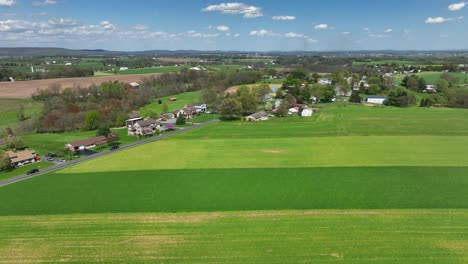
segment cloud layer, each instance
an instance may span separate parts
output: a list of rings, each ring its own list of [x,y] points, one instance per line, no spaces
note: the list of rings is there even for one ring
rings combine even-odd
[[[232,2],[234,3],[223,3],[216,5],[211,5],[207,7],[202,9],[203,12],[218,12],[222,14],[239,15],[237,14],[243,15],[244,18],[255,18],[263,16],[262,9],[261,7],[251,6],[253,5],[248,5],[244,3]]]

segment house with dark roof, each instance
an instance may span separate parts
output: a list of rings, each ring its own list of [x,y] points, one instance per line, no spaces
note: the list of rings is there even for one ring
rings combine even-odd
[[[97,137],[88,139],[75,141],[65,145],[65,149],[76,152],[93,148],[97,146],[108,144],[107,137],[103,136],[102,136]]]

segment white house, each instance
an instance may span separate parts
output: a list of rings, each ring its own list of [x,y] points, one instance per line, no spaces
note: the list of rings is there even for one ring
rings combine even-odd
[[[332,83],[332,81],[330,79],[326,78],[319,78],[318,81],[319,84],[326,85],[331,85]]]
[[[384,96],[369,96],[366,98],[366,102],[372,104],[381,104],[381,105],[385,103],[386,97]]]
[[[195,108],[197,113],[203,113],[207,112],[207,105],[202,103],[198,103],[200,104],[194,104],[193,107]]]
[[[263,121],[268,120],[268,114],[265,112],[259,112],[254,114],[253,114],[247,117],[246,118],[247,121],[255,122],[258,121]]]
[[[306,108],[301,112],[301,116],[304,117],[311,117],[313,114],[313,110],[310,108]]]
[[[11,166],[14,167],[22,166],[27,164],[36,162],[36,152],[33,150],[25,150],[23,151],[18,151],[20,152],[12,151],[8,151],[5,153],[9,159],[10,161]]]
[[[121,71],[125,71],[129,69],[128,67],[120,67],[119,70]]]
[[[290,108],[288,111],[289,116],[290,115],[294,114],[298,114],[299,112],[299,107],[292,107],[294,108]]]
[[[129,84],[132,89],[139,89],[140,88],[140,84],[136,82],[133,82],[129,83]]]

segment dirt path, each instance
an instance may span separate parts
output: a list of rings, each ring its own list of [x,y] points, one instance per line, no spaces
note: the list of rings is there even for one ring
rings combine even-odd
[[[98,85],[104,82],[114,81],[118,81],[126,83],[133,82],[137,82],[144,78],[161,75],[159,74],[138,74],[134,75],[117,75],[97,77],[72,78],[54,79],[39,80],[27,81],[20,81],[12,83],[8,82],[0,82],[0,98],[9,98],[26,99],[30,98],[33,93],[38,89],[46,89],[52,84],[56,83],[60,84],[62,88],[67,88],[77,86],[86,87],[94,84]]]

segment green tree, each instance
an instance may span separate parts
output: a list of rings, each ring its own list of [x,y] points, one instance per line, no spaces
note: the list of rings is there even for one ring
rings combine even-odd
[[[424,78],[419,78],[419,85],[418,90],[419,92],[423,92],[426,89],[427,85],[427,84]]]
[[[283,93],[282,89],[279,89],[276,91],[275,98],[280,99],[282,99],[284,97],[284,93]]]
[[[186,124],[186,120],[184,116],[183,115],[179,115],[176,120],[176,125],[184,125]]]
[[[97,129],[96,136],[103,136],[107,137],[107,135],[108,135],[112,132],[110,128],[108,127],[110,126],[102,126]]]
[[[167,103],[164,103],[162,106],[162,111],[163,113],[167,113],[169,111],[169,107],[168,107]]]
[[[403,107],[410,106],[416,104],[416,98],[411,92],[406,89],[402,88],[397,88],[390,91],[385,102],[385,105],[390,106],[396,106]]]
[[[91,110],[91,111],[86,112],[85,119],[85,129],[88,130],[93,130],[97,128],[99,124],[100,120],[101,117],[99,112],[95,110]]]
[[[262,84],[255,87],[254,88],[254,92],[259,99],[261,99],[265,96],[269,94],[271,91],[271,89],[269,85],[267,84]]]
[[[356,103],[361,103],[361,99],[360,95],[358,91],[353,91],[350,97],[349,102]]]
[[[141,112],[141,116],[144,118],[154,119],[158,119],[159,118],[159,114],[155,110],[151,109],[143,109]]]
[[[247,92],[242,92],[237,98],[238,100],[241,104],[242,109],[242,113],[246,115],[254,113],[257,109],[257,105],[258,101],[256,95],[253,93],[249,91]]]
[[[219,109],[219,111],[223,119],[231,120],[236,119],[240,117],[242,112],[242,106],[240,102],[235,98],[225,98],[221,103]]]
[[[0,150],[0,172],[1,170],[5,170],[9,168],[11,164],[9,158],[4,151]]]
[[[24,110],[24,106],[25,105],[21,104],[19,106],[17,117],[18,121],[22,121],[26,120]]]
[[[289,94],[285,97],[284,102],[286,107],[290,108],[294,106],[297,102],[296,98],[293,95]]]
[[[273,106],[272,105],[270,102],[267,102],[265,105],[265,110],[268,111],[272,111]]]
[[[201,93],[201,100],[208,105],[213,109],[216,109],[219,104],[220,100],[220,94],[214,87],[210,87],[206,89],[204,89]]]
[[[276,112],[275,113],[276,116],[279,117],[285,117],[288,113],[288,108],[283,104],[281,104],[278,108]]]
[[[310,89],[306,88],[302,89],[301,88],[298,99],[304,103],[310,103],[312,95],[312,93]]]
[[[411,75],[407,81],[406,89],[407,88],[413,91],[417,91],[419,90],[420,82],[419,78],[417,76],[413,75],[412,76]]]
[[[441,79],[439,80],[438,80],[436,84],[436,88],[437,92],[446,94],[449,88],[449,84],[445,79]]]
[[[374,95],[375,95],[379,93],[380,93],[381,89],[380,88],[377,84],[370,84],[368,88],[367,89],[367,94]]]

